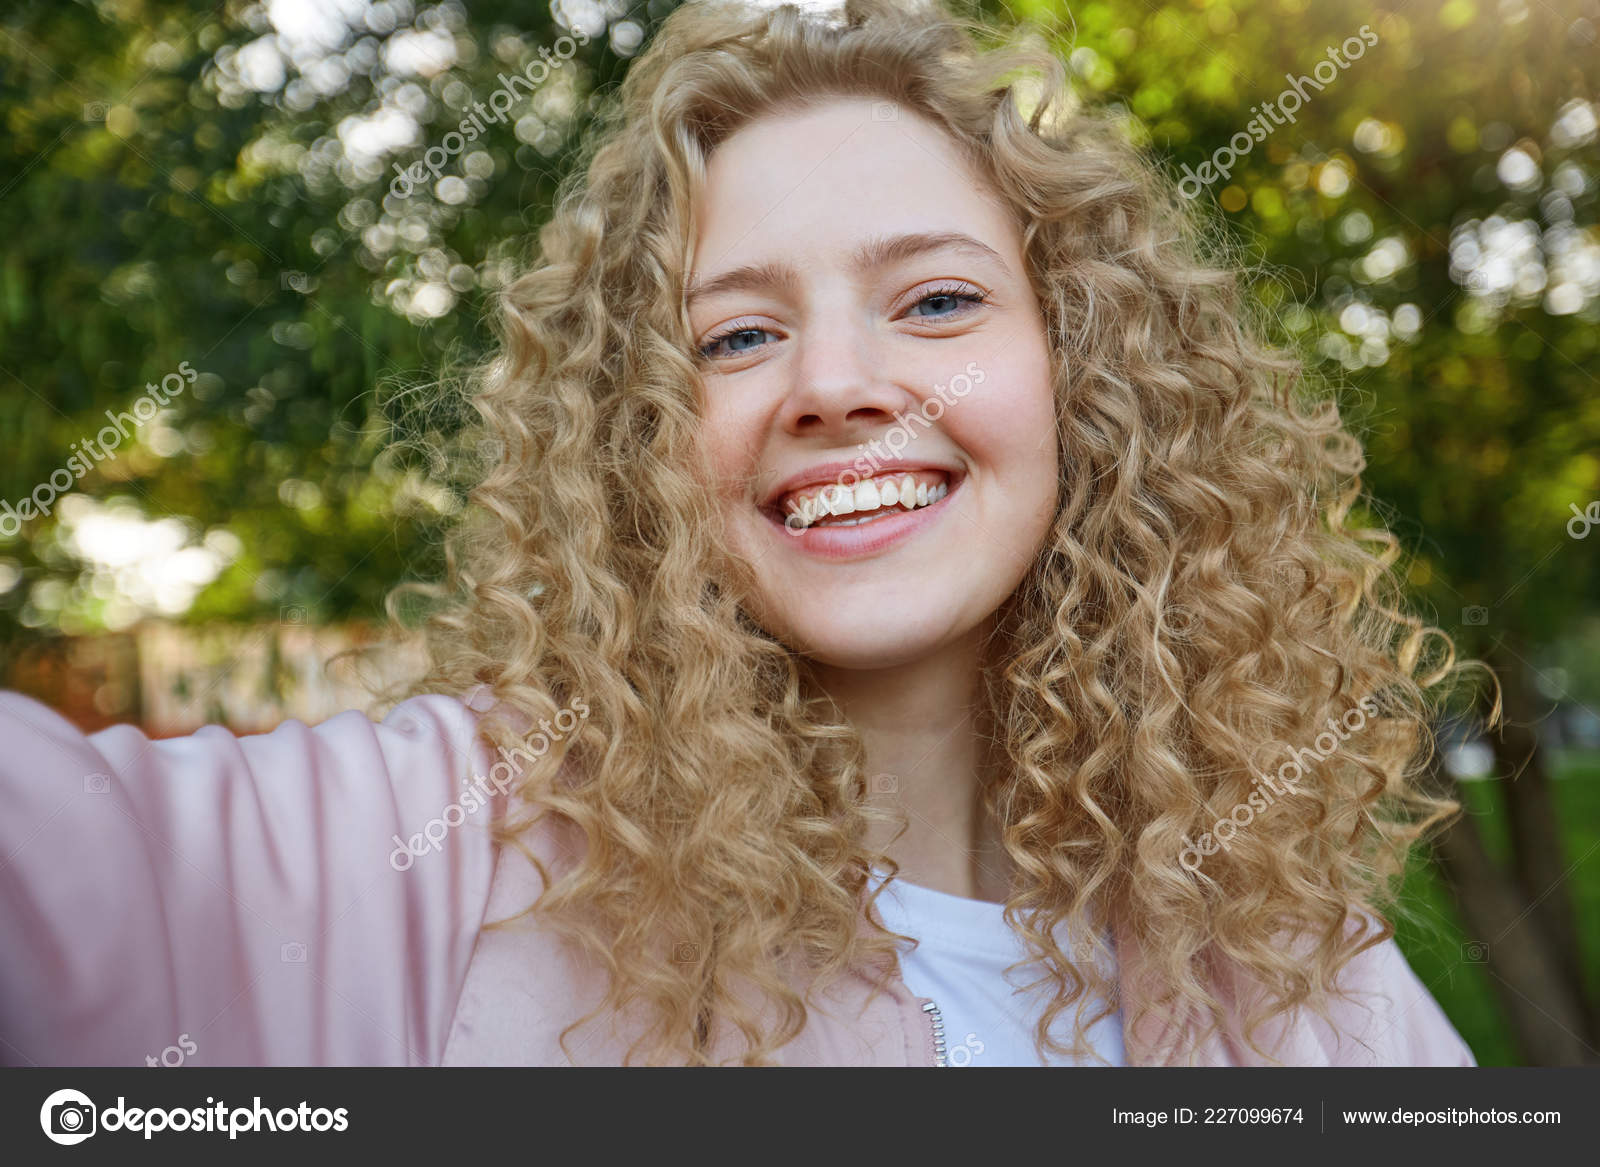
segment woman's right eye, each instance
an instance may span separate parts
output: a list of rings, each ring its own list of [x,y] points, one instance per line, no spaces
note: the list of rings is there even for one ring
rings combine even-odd
[[[776,338],[776,334],[770,330],[754,326],[738,324],[712,336],[699,349],[700,354],[708,359],[717,359],[719,346],[727,344],[726,355],[738,355],[760,346],[758,338],[765,336]]]

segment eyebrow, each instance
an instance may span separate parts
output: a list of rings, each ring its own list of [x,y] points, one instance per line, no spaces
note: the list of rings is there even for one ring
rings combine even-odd
[[[929,232],[873,237],[853,251],[850,263],[853,272],[865,272],[935,251],[953,251],[992,261],[1009,275],[1009,269],[997,251],[971,236],[960,232]],[[776,261],[739,267],[706,280],[692,280],[685,301],[732,291],[767,290],[800,282],[798,270],[788,264]]]

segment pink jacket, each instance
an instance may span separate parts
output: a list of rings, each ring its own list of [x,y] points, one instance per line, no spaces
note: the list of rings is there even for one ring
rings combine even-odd
[[[562,1028],[600,1001],[603,973],[531,915],[510,929],[479,930],[528,906],[540,890],[537,872],[517,850],[495,847],[465,791],[482,788],[492,760],[473,734],[482,691],[463,702],[440,694],[405,700],[378,724],[351,710],[313,727],[289,720],[268,734],[238,736],[212,725],[185,737],[154,741],[127,724],[84,735],[53,710],[17,693],[0,691],[0,1063],[13,1065],[618,1065],[638,1027],[633,1013],[596,1020],[569,1035],[570,1060],[557,1043]],[[1313,1018],[1276,1021],[1260,1040],[1282,1063],[1296,1065],[1473,1065],[1470,1052],[1391,941],[1362,954],[1345,973],[1357,1003],[1339,1006],[1336,1030]],[[932,1066],[943,1061],[937,1006],[910,993],[897,975],[871,1003],[865,976],[837,983],[780,1058],[790,1065]],[[1263,1060],[1231,1036],[1217,1036],[1186,1058],[1179,1026],[1156,1020],[1124,1034],[1128,1064],[1261,1065]],[[1115,946],[1127,1020],[1145,988],[1138,945],[1118,932]],[[575,842],[555,826],[541,826],[527,844],[554,871],[574,856]],[[739,1044],[720,1032],[713,1048],[731,1060]],[[405,850],[396,844],[425,832],[440,841]]]

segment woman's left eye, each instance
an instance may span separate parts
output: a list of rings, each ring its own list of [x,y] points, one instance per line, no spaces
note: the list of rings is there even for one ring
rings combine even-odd
[[[943,319],[966,314],[971,308],[963,309],[962,305],[980,305],[985,299],[985,295],[960,288],[951,288],[933,291],[919,299],[907,314],[924,318]],[[933,310],[926,312],[916,311],[927,306],[932,306]]]
[[[740,325],[736,324],[708,338],[699,349],[700,355],[707,359],[715,359],[725,351],[727,355],[736,356],[762,346],[761,337],[777,337],[771,330],[752,325]]]

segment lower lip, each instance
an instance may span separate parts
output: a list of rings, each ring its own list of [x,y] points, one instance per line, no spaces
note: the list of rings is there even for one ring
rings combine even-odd
[[[935,503],[917,509],[875,519],[868,523],[844,526],[813,526],[796,533],[767,517],[767,521],[779,537],[802,551],[825,559],[846,560],[867,557],[903,540],[939,518],[946,506],[964,483],[964,479],[952,481],[945,496]]]

